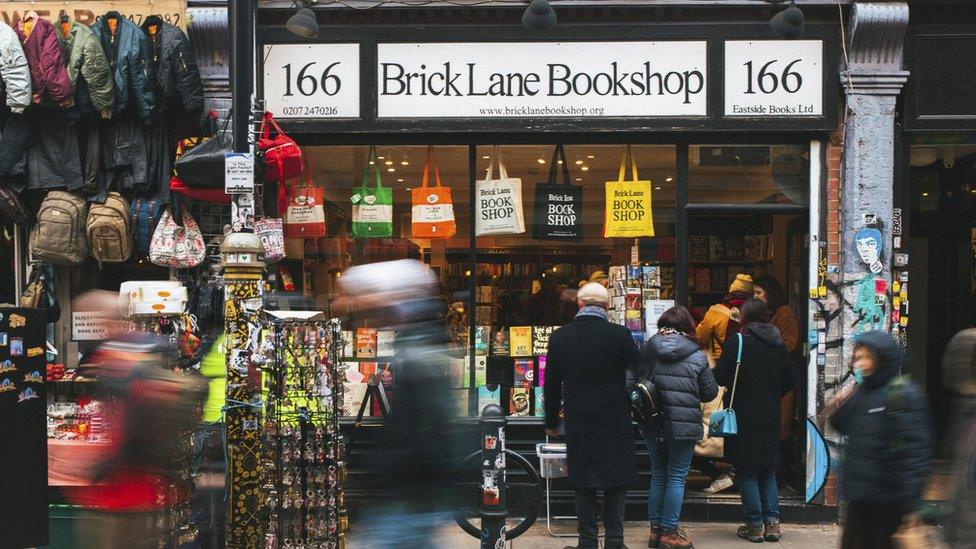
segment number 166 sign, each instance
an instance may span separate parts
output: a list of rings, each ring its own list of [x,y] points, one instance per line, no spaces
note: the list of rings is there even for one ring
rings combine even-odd
[[[820,40],[770,41],[757,40],[753,41],[725,41],[725,115],[761,117],[780,116],[790,117],[819,116],[823,115],[823,44]]]
[[[277,44],[264,46],[264,87],[265,109],[279,118],[359,118],[360,84],[359,44]]]

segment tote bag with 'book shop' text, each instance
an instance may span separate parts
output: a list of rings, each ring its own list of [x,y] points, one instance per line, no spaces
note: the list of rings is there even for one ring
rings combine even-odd
[[[521,234],[525,232],[522,198],[522,184],[520,178],[509,178],[501,156],[500,147],[495,144],[485,179],[476,181],[475,197],[476,203],[476,236],[515,234]],[[499,170],[499,179],[493,179],[494,166],[497,159]]]
[[[556,240],[577,241],[582,239],[582,205],[583,187],[571,185],[568,167],[563,146],[558,144],[553,153],[547,182],[536,184],[533,223],[533,238],[540,240]],[[563,184],[556,183],[556,168],[561,160]]]
[[[604,238],[620,237],[629,238],[654,236],[652,204],[652,188],[650,180],[639,180],[636,162],[632,155],[631,146],[627,145],[619,170],[618,180],[606,182],[605,190],[606,191]],[[632,180],[624,181],[627,164],[631,167]]]

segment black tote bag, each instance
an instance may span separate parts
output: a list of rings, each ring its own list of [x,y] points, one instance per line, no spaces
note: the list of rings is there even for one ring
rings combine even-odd
[[[582,239],[582,187],[571,185],[568,167],[563,146],[558,144],[554,150],[547,183],[536,183],[533,222],[533,238],[540,240],[578,241]],[[562,160],[563,184],[556,183],[556,168],[559,160]]]
[[[233,151],[233,135],[227,128],[230,118],[229,114],[222,127],[212,137],[188,150],[174,162],[174,170],[181,181],[188,187],[203,188],[223,188],[225,184],[225,154]]]

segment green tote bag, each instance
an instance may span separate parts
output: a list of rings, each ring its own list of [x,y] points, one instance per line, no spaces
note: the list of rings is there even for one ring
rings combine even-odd
[[[388,238],[392,236],[393,230],[393,206],[392,189],[382,186],[379,164],[375,147],[371,147],[368,160],[364,170],[362,185],[354,189],[354,193],[351,198],[352,206],[352,235],[356,238]],[[376,187],[369,188],[370,167],[375,169]]]

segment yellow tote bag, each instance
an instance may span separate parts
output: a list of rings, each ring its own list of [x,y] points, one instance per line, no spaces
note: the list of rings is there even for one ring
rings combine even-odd
[[[652,185],[650,180],[639,180],[636,163],[631,152],[631,146],[627,145],[626,151],[621,162],[617,181],[608,181],[605,185],[606,196],[604,238],[622,237],[627,238],[654,236],[652,201]],[[627,164],[631,166],[632,180],[624,181]]]

